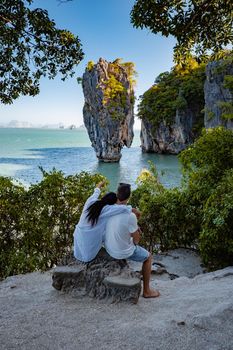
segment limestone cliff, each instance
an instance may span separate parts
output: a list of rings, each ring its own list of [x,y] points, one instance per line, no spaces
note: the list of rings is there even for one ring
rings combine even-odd
[[[204,120],[206,128],[210,128],[215,127],[221,125],[229,129],[233,129],[233,93],[230,89],[226,88],[226,76],[233,78],[233,63],[227,60],[225,61],[219,61],[211,62],[207,65],[206,70],[206,80],[204,85],[205,103],[205,115]],[[224,108],[226,112],[231,109],[228,113],[229,117],[231,113],[231,118],[224,118]]]
[[[197,71],[196,67],[187,74],[179,75],[173,72],[161,74],[156,84],[145,93],[142,97],[141,107],[139,104],[139,114],[142,120],[141,139],[142,151],[147,152],[164,153],[177,154],[191,144],[198,135],[198,131],[203,127],[208,128],[219,126],[221,125],[229,129],[233,129],[233,60],[232,53],[228,53],[222,60],[210,62],[204,69]],[[181,109],[179,99],[184,97],[185,103],[181,102]],[[177,93],[173,95],[174,91]]]
[[[82,83],[85,101],[83,112],[84,123],[95,151],[98,159],[107,162],[116,162],[120,160],[121,156],[121,149],[125,146],[130,147],[134,136],[133,132],[134,116],[134,95],[132,78],[134,71],[132,63],[123,63],[118,59],[113,62],[108,62],[101,57],[96,64],[89,62],[82,79]]]
[[[141,127],[141,135],[140,133],[142,152],[149,152],[169,154],[177,154],[187,147],[191,142],[192,144],[195,135],[194,130],[194,126],[197,120],[197,116],[199,112],[198,106],[190,106],[184,110],[177,110],[173,123],[166,123],[166,121],[160,122],[157,128],[153,127],[151,123],[146,120],[142,120]]]
[[[154,85],[147,90],[140,98],[141,100],[138,107],[138,114],[142,121],[141,137],[142,149],[145,152],[165,153],[172,154],[177,154],[188,146],[198,134],[204,125],[203,115],[201,113],[204,107],[204,92],[203,88],[205,77],[205,64],[199,63],[194,59],[190,59],[185,66],[181,66],[177,65],[172,68],[170,72],[161,73],[156,79]]]

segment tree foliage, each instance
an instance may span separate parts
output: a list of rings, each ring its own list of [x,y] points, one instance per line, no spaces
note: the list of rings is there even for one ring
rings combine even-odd
[[[193,50],[199,55],[205,54],[207,50],[212,50],[216,52],[220,50],[233,41],[233,33],[232,29],[233,17],[233,4],[232,0],[152,0],[137,0],[135,3],[131,12],[131,21],[136,28],[146,28],[151,30],[155,34],[160,33],[164,36],[168,37],[170,35],[174,36],[177,40],[177,45],[175,46],[174,55],[176,61],[181,61]]]
[[[32,8],[33,0],[1,0],[0,5],[0,102],[7,104],[11,103],[21,95],[27,95],[34,96],[39,93],[39,82],[41,77],[47,76],[52,79],[60,73],[63,81],[69,76],[73,76],[75,66],[84,58],[79,39],[70,32],[66,30],[56,28],[55,22],[50,19],[46,10],[39,8]]]
[[[202,129],[202,135],[194,143],[182,152],[179,156],[183,166],[186,184],[190,188],[195,187],[194,193],[198,196],[198,189],[205,188],[206,197],[207,195],[208,197],[213,188],[221,179],[227,170],[233,169],[233,132],[222,127],[218,127],[211,129]]]

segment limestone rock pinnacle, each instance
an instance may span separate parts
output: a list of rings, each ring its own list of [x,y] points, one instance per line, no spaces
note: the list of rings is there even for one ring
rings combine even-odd
[[[121,149],[125,146],[130,147],[133,139],[134,109],[134,94],[132,81],[133,69],[133,64],[130,62],[122,64],[119,58],[113,62],[108,62],[101,57],[96,64],[89,62],[82,80],[82,84],[85,102],[83,112],[84,123],[95,151],[98,159],[105,162],[118,162],[121,157]]]

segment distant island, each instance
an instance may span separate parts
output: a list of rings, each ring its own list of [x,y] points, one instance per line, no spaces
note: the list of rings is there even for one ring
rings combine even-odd
[[[49,124],[35,124],[25,121],[12,120],[8,123],[2,123],[0,124],[0,128],[31,128],[50,129],[71,129],[69,130],[78,129],[85,129],[85,127],[84,125],[76,126],[75,124],[65,125],[63,123]]]

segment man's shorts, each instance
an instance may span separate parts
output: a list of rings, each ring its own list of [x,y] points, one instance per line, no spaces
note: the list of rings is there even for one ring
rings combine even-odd
[[[134,253],[129,257],[126,259],[132,260],[138,262],[143,262],[147,260],[150,254],[147,250],[140,246],[136,245],[135,248]]]

